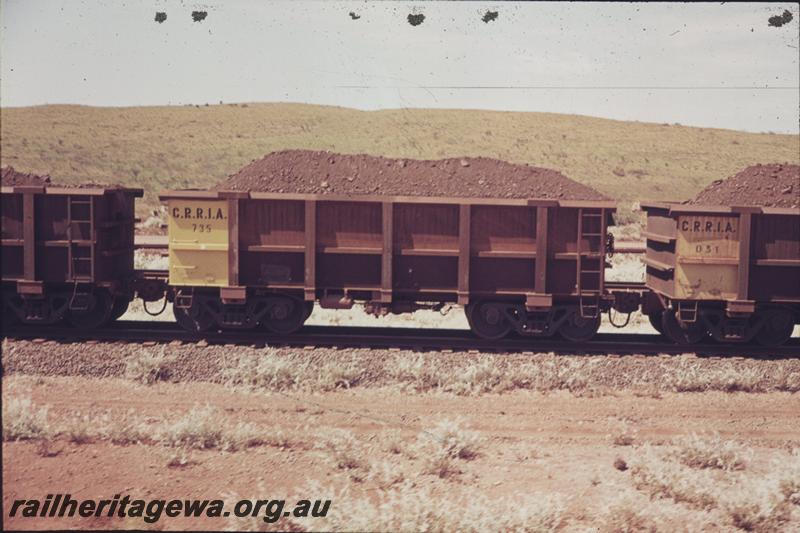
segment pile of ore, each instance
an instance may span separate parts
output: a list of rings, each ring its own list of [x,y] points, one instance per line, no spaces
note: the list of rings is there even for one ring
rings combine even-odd
[[[716,180],[702,191],[692,200],[687,203],[707,205],[781,207],[792,208],[800,207],[800,165],[786,164],[767,164],[750,166],[738,173],[724,180]]]
[[[12,166],[7,166],[0,169],[0,184],[3,186],[7,186],[11,187],[16,186],[48,186],[53,185],[50,176],[39,176],[34,174],[30,174],[17,171]]]
[[[558,199],[567,200],[606,200],[605,196],[590,187],[574,181],[557,171],[482,157],[433,160],[396,159],[366,155],[352,155],[310,150],[287,150],[269,154],[261,159],[255,160],[216,186],[217,190],[255,191],[264,192],[355,195],[360,194],[379,195]]]

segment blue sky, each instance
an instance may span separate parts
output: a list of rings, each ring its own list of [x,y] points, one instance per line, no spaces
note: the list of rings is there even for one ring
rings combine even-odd
[[[798,54],[798,6],[791,3],[676,4],[459,2],[183,1],[0,0],[0,103],[5,106],[69,103],[106,106],[173,105],[230,102],[306,102],[369,109],[408,107],[466,108],[584,114],[625,120],[664,122],[755,131],[798,132],[800,101]],[[794,20],[779,28],[768,26],[768,18],[789,9]],[[415,27],[408,23],[408,14],[424,15],[424,21]],[[205,20],[193,22],[191,11],[207,11]],[[486,11],[497,11],[497,18],[487,23],[481,20]],[[155,12],[166,12],[166,21],[157,24]]]

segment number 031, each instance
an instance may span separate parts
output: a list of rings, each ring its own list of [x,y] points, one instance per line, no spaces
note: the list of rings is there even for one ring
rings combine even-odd
[[[695,249],[696,253],[705,253],[703,254],[719,253],[719,246],[707,244],[708,245],[696,245]]]

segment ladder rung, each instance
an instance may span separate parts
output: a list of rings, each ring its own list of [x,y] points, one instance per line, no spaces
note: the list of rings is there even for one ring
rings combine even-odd
[[[603,215],[596,213],[582,213],[582,216],[585,218],[599,218]]]
[[[600,237],[603,235],[600,233],[582,233],[582,236],[585,237]]]
[[[581,270],[581,274],[598,274],[602,271],[588,270]]]
[[[73,205],[89,205],[91,202],[91,200],[81,200],[73,198],[69,202]]]

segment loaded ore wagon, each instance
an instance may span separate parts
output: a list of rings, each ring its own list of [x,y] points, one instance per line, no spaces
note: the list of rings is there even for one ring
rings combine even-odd
[[[96,186],[74,187],[56,186],[37,177],[18,173],[9,168],[3,170],[3,185],[0,191],[2,206],[2,251],[3,323],[20,322],[32,324],[53,324],[65,319],[77,327],[95,327],[122,316],[134,294],[134,202],[144,192],[140,189]]]
[[[647,216],[646,284],[650,292],[642,305],[654,326],[677,343],[695,343],[709,336],[723,342],[745,342],[754,339],[764,345],[780,345],[790,338],[795,324],[800,322],[800,208],[798,204],[800,181],[798,166],[777,166],[778,170],[762,166],[749,168],[730,179],[731,183],[717,182],[690,204],[664,203],[646,203],[641,205]],[[756,193],[747,201],[741,196],[751,194],[746,186],[748,181],[760,183],[757,189],[763,193],[772,182],[778,195],[776,201],[770,201],[770,194],[760,200]],[[728,198],[729,191],[738,191],[739,198]],[[737,205],[736,202],[771,204],[767,205]],[[728,201],[729,205],[710,205],[714,201]]]
[[[169,283],[172,288],[176,320],[189,330],[263,327],[282,334],[301,328],[316,302],[326,308],[348,308],[361,301],[368,313],[380,315],[463,304],[473,331],[484,338],[500,338],[513,331],[527,335],[561,335],[575,341],[593,336],[600,324],[600,313],[612,304],[603,291],[607,230],[615,204],[586,189],[601,199],[564,199],[491,196],[489,189],[480,197],[424,195],[401,189],[414,179],[395,175],[400,166],[393,160],[363,156],[339,156],[335,161],[329,153],[299,153],[317,163],[311,185],[298,186],[296,176],[287,171],[255,191],[252,182],[234,177],[214,191],[167,191],[160,196],[169,214]],[[375,191],[371,179],[379,175],[374,166],[393,176],[382,186],[391,194],[370,194],[339,186],[338,174],[324,168],[327,161],[349,177],[369,178],[367,190]],[[415,173],[434,165],[447,169],[468,193],[472,182],[464,170],[493,160],[447,160],[435,162],[408,161]],[[284,182],[294,182],[294,192],[277,192],[289,186]],[[274,155],[254,164],[271,164]],[[564,188],[551,188],[564,197]]]

